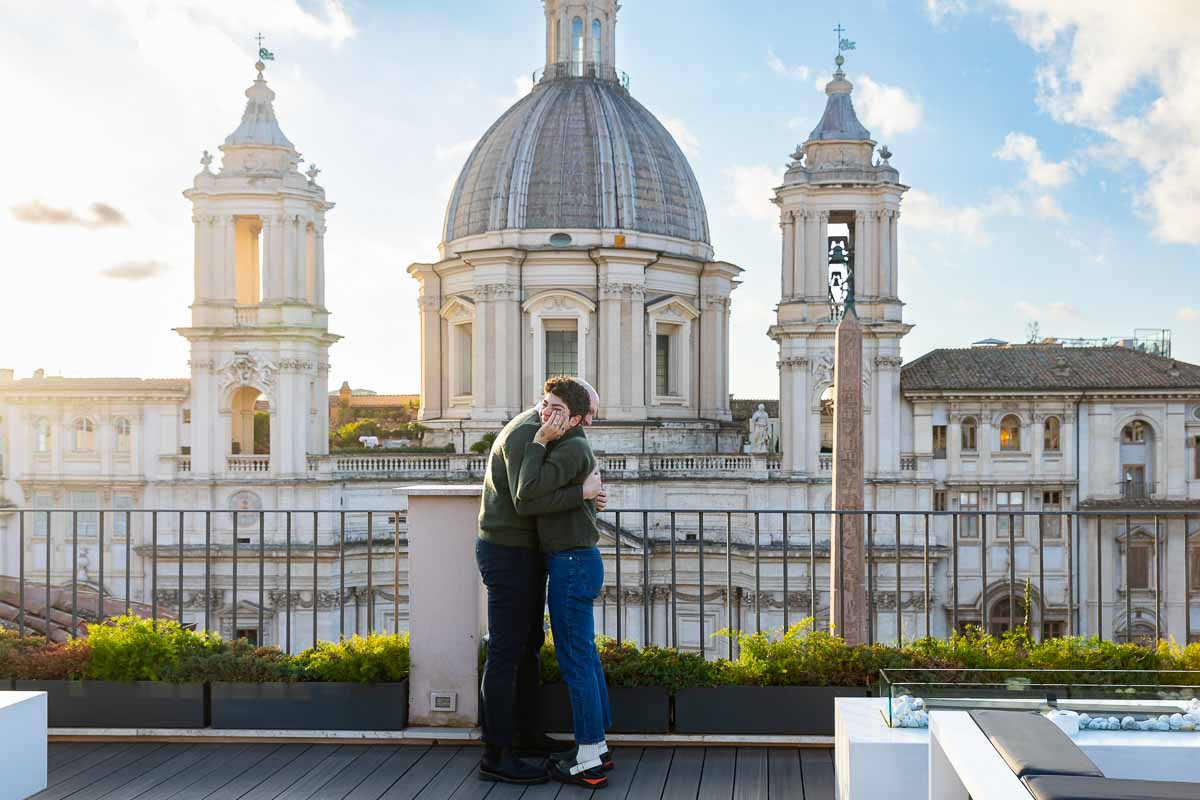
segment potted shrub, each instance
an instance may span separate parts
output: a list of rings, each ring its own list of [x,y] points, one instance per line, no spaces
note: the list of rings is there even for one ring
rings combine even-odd
[[[812,620],[803,620],[777,639],[764,634],[740,634],[738,660],[713,662],[699,685],[682,685],[675,695],[675,732],[690,734],[820,735],[831,736],[834,732],[834,698],[870,696],[869,686],[885,663],[887,648],[852,647],[829,633],[812,630]]]
[[[50,727],[156,728],[201,728],[206,726],[205,686],[200,682],[182,680],[177,668],[180,660],[218,645],[216,638],[182,629],[177,623],[164,621],[156,623],[135,617],[119,617],[106,624],[89,626],[88,637],[54,645],[38,639],[10,652],[8,671],[12,676],[14,690],[47,692]]]
[[[689,666],[694,669],[703,667],[703,661],[696,656],[650,646],[640,651],[631,643],[598,637],[597,643],[607,682],[613,723],[610,733],[668,733],[670,728],[670,693],[679,677]],[[559,670],[552,640],[548,640],[542,651],[541,715],[544,730],[555,733],[569,733],[574,729],[569,693]]]
[[[211,724],[220,729],[342,730],[399,730],[407,726],[408,706],[409,640],[407,633],[399,636],[379,635],[364,638],[356,636],[341,642],[320,642],[317,647],[290,658],[275,648],[255,649],[246,642],[232,643],[219,658],[209,658],[202,666],[211,686]]]

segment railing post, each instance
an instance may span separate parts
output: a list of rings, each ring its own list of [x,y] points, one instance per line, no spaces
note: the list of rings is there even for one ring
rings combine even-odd
[[[396,491],[408,497],[408,519],[411,656],[409,723],[415,726],[474,727],[479,721],[479,648],[486,625],[484,594],[475,563],[475,554],[481,485],[406,486]],[[432,711],[430,694],[446,692],[456,696],[456,711]]]

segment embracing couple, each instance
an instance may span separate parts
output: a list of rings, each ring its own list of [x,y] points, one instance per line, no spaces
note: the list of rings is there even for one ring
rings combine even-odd
[[[596,515],[607,503],[593,451],[584,432],[598,411],[599,398],[594,389],[581,379],[562,376],[547,380],[540,404],[516,417],[498,434],[488,457],[475,554],[488,597],[488,648],[482,683],[484,752],[479,769],[480,779],[526,784],[555,780],[596,789],[608,785],[604,772],[614,767],[604,736],[611,723],[607,689],[594,639],[593,603],[602,589],[604,570],[599,551]],[[539,702],[540,651],[544,640],[543,613],[548,599],[556,656],[570,695],[574,724],[575,744],[546,736],[541,728]],[[521,756],[544,758],[535,765]]]

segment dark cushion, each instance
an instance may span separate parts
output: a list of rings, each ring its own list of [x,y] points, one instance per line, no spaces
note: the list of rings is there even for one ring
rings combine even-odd
[[[1062,730],[1037,712],[977,710],[968,712],[981,730],[988,738],[1016,776],[1020,778],[1035,775],[1074,775],[1102,777],[1102,773]]]
[[[1035,800],[1195,800],[1200,797],[1200,783],[1114,779],[1080,776],[1044,775],[1026,778],[1024,782]]]

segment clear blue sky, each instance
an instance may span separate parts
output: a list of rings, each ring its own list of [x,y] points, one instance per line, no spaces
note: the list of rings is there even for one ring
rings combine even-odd
[[[1081,0],[873,0],[828,4],[710,0],[626,0],[618,26],[618,67],[632,75],[632,93],[670,127],[688,154],[706,199],[716,255],[747,270],[733,301],[732,391],[741,396],[777,396],[775,344],[765,337],[779,289],[779,231],[770,197],[790,154],[820,117],[839,19],[857,45],[845,65],[861,117],[911,188],[901,209],[900,290],[913,331],[904,341],[904,358],[989,337],[1023,341],[1027,322],[1038,320],[1044,336],[1120,336],[1142,327],[1172,328],[1177,358],[1200,363],[1200,42],[1200,3],[1162,0],[1133,8]],[[268,71],[282,127],[303,154],[322,168],[321,181],[338,207],[328,215],[327,262],[332,328],[347,337],[332,350],[333,382],[392,392],[417,390],[418,368],[415,285],[403,271],[410,261],[435,259],[446,197],[471,145],[521,92],[544,59],[542,3],[531,0],[301,2],[297,0],[99,0],[86,6],[61,0],[42,4],[4,4],[0,36],[0,84],[9,87],[10,124],[1,132],[0,230],[10,261],[0,293],[0,366],[74,375],[186,375],[187,347],[169,328],[186,324],[191,285],[191,211],[180,193],[191,181],[202,148],[213,150],[238,122],[252,71],[254,33],[261,29],[278,57]],[[74,212],[74,220],[51,224],[18,210],[33,205]],[[88,208],[98,201],[114,207],[125,222],[97,225]]]

